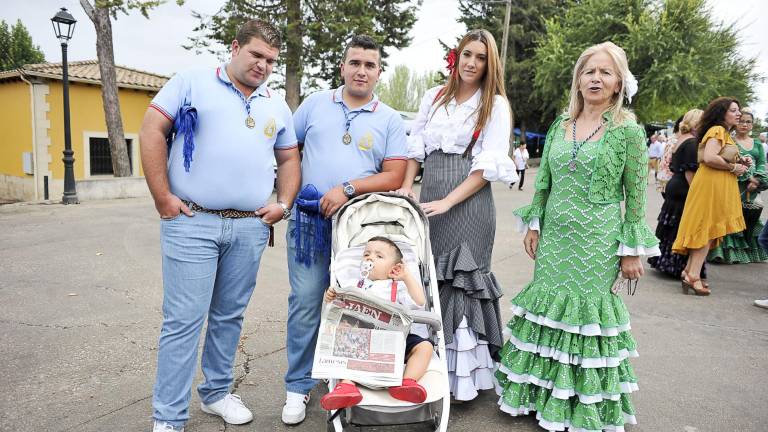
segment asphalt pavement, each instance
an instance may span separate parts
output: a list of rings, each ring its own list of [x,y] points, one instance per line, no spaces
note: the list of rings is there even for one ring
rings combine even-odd
[[[88,202],[71,206],[49,203],[0,205],[0,387],[0,431],[149,431],[151,427],[151,393],[154,380],[162,296],[159,238],[159,219],[149,198]],[[627,431],[768,431],[768,311],[752,306],[753,299],[768,297],[768,263],[741,265],[711,265],[708,272],[713,294],[709,297],[683,296],[679,282],[648,270],[633,297],[626,297],[640,354],[633,362],[641,390],[633,395],[639,425],[627,427]],[[293,427],[284,426],[279,418],[285,395],[282,380],[286,365],[285,345],[288,286],[284,222],[276,226],[276,245],[264,253],[254,296],[247,311],[241,345],[236,361],[236,391],[254,412],[254,422],[243,426],[226,426],[221,419],[201,412],[198,397],[193,390],[188,432],[232,431],[325,431],[325,414],[317,403],[324,390],[316,387],[304,424]],[[533,172],[528,172],[529,183],[524,191],[493,185],[498,219],[492,267],[504,290],[502,319],[510,319],[509,301],[532,277],[533,264],[522,249],[522,235],[516,232],[511,210],[531,201]],[[452,406],[449,431],[539,431],[533,416],[513,418],[496,409],[496,395],[491,390],[470,403]],[[648,221],[653,227],[662,199],[652,188],[649,192]],[[425,428],[378,428],[384,430],[421,431]]]

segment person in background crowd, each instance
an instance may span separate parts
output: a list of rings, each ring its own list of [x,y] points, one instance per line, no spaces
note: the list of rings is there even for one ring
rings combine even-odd
[[[515,150],[513,154],[513,159],[516,166],[517,173],[519,177],[518,190],[522,190],[524,182],[526,167],[527,169],[527,162],[529,158],[529,154],[526,147],[527,147],[525,142],[521,142],[521,144]],[[512,186],[510,184],[510,189]]]
[[[751,137],[754,118],[751,110],[743,107],[734,138],[742,158],[749,158],[754,161],[747,172],[737,178],[743,207],[753,207],[756,199],[761,191],[768,188],[768,178],[765,171],[766,159],[761,143]],[[726,235],[718,247],[710,250],[707,260],[711,262],[730,264],[761,262],[768,259],[768,254],[759,245],[757,240],[764,226],[758,218],[745,218],[746,230],[742,232]]]
[[[673,174],[670,168],[671,157],[674,152],[679,141],[679,124],[683,118],[681,116],[675,123],[673,130],[673,136],[665,143],[664,152],[658,166],[657,185],[656,190],[664,196],[667,183],[671,178]]]
[[[698,167],[697,156],[698,141],[696,137],[696,127],[703,111],[699,109],[692,109],[684,115],[678,126],[678,144],[672,152],[670,166],[670,170],[673,174],[666,186],[664,194],[664,202],[658,217],[655,235],[660,241],[660,256],[648,258],[648,262],[652,268],[676,278],[680,278],[688,260],[685,256],[674,254],[671,249],[677,235],[679,226],[690,184]],[[706,281],[706,269],[703,265],[701,273],[702,280]]]
[[[768,224],[765,224],[761,233],[758,239],[758,242],[765,252],[768,252]],[[755,306],[763,308],[768,310],[768,298],[763,299],[758,299],[754,301]]]
[[[653,173],[655,182],[658,178],[658,170],[659,162],[662,157],[664,153],[664,144],[661,136],[656,137],[651,139],[651,143],[648,150],[649,164],[649,168]]]
[[[696,130],[699,141],[697,158],[699,167],[690,185],[676,239],[672,247],[673,252],[682,255],[688,255],[688,260],[682,276],[682,287],[684,294],[691,290],[697,295],[706,296],[711,293],[710,288],[705,286],[700,277],[701,270],[709,250],[718,246],[725,235],[742,231],[746,228],[739,194],[737,178],[748,171],[750,161],[739,158],[739,151],[729,132],[738,124],[741,114],[738,100],[728,97],[721,97],[710,102],[701,117]]]

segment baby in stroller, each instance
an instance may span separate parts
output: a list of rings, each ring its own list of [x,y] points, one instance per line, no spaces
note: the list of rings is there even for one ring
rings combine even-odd
[[[417,279],[411,275],[403,261],[402,253],[396,244],[388,238],[376,236],[368,240],[363,255],[361,266],[362,278],[357,286],[378,297],[392,300],[411,309],[422,309],[426,301],[423,289]],[[389,394],[394,398],[414,403],[421,403],[426,400],[427,392],[418,382],[427,370],[433,351],[432,341],[411,332],[407,337],[405,351],[406,367],[401,385],[388,388]],[[341,380],[333,390],[320,399],[320,404],[326,410],[336,410],[350,407],[359,404],[363,397],[352,380]],[[325,292],[324,301],[329,302],[335,300],[336,292],[332,287]]]

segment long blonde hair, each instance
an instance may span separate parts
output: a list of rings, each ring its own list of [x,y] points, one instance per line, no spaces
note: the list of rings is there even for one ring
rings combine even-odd
[[[630,74],[628,63],[625,51],[620,47],[609,41],[607,41],[590,47],[583,51],[577,61],[574,67],[570,95],[570,99],[567,114],[569,118],[568,123],[577,117],[584,110],[584,100],[579,88],[579,78],[588,60],[595,54],[600,52],[604,52],[610,56],[616,68],[617,77],[620,88],[618,93],[612,96],[611,103],[605,113],[610,113],[611,119],[615,125],[619,125],[628,120],[635,121],[636,117],[632,112],[622,106],[626,90],[626,79]]]
[[[459,88],[460,78],[458,70],[460,56],[467,44],[473,41],[479,41],[485,45],[487,50],[487,59],[485,72],[482,78],[480,103],[473,114],[477,114],[477,119],[474,130],[478,131],[483,129],[491,116],[495,95],[502,95],[506,100],[506,94],[500,58],[495,40],[491,33],[484,29],[477,29],[469,32],[461,39],[456,50],[457,57],[455,66],[456,70],[451,73],[445,86],[437,100],[433,104],[436,110],[447,105],[456,95]]]

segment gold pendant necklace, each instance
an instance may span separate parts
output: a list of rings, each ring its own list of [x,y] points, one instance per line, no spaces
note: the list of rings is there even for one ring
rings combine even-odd
[[[342,140],[343,144],[348,145],[352,142],[352,138],[350,133],[347,130],[343,136]]]
[[[255,126],[255,121],[249,114],[245,121],[246,126],[250,129],[253,129]]]

